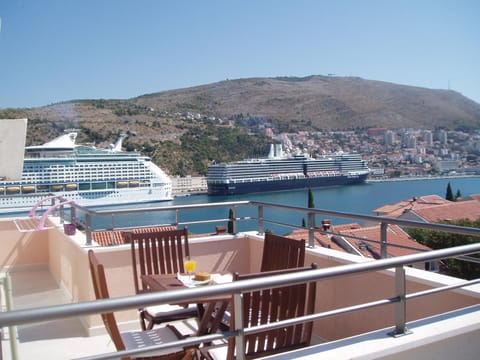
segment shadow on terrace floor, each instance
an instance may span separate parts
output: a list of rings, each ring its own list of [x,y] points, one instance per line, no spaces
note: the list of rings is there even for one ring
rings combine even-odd
[[[114,351],[114,347],[108,335],[104,335],[88,337],[80,321],[76,317],[18,326],[17,330],[18,348],[19,359],[47,358],[52,359],[60,359],[81,357],[106,352]],[[48,269],[35,269],[27,271],[18,271],[10,273],[13,291],[13,304],[15,309],[56,305],[70,302],[68,295],[58,286]],[[3,355],[5,359],[11,359],[10,346],[7,335],[2,340]]]

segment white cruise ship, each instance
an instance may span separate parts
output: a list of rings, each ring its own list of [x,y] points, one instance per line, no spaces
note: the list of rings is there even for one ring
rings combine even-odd
[[[39,200],[48,196],[61,195],[67,199],[86,207],[165,201],[172,199],[172,185],[171,180],[158,166],[151,162],[149,157],[144,156],[137,152],[128,152],[122,151],[122,143],[126,135],[122,135],[117,142],[108,149],[99,149],[89,146],[75,144],[77,134],[74,130],[42,145],[26,147],[22,177],[20,181],[10,181],[3,178],[0,182],[0,213],[19,212],[29,211]]]

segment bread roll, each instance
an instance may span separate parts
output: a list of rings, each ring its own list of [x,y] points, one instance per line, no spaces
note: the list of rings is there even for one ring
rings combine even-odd
[[[195,272],[194,280],[199,281],[203,281],[210,280],[211,276],[210,273],[206,272],[197,272],[196,274]]]

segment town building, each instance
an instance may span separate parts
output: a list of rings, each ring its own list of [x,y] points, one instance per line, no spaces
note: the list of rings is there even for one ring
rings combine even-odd
[[[190,176],[182,177],[177,176],[171,178],[172,182],[172,193],[175,195],[188,194],[192,193],[205,192],[207,191],[206,177],[194,177]]]
[[[430,196],[415,197],[411,199],[394,204],[383,206],[374,210],[375,214],[379,216],[391,217],[408,220],[435,223],[446,221],[456,221],[465,219],[474,221],[480,219],[480,205],[479,196],[474,195],[465,200],[455,201],[448,201],[436,195],[428,195]]]

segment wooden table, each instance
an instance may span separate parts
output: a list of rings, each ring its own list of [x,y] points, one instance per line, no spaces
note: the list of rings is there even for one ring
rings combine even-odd
[[[178,279],[176,274],[153,274],[149,275],[142,275],[141,279],[144,288],[148,288],[152,291],[177,290],[183,288],[188,288],[182,281]],[[212,277],[215,277],[216,274],[212,274]],[[220,275],[226,275],[225,273]],[[209,286],[207,285],[201,285],[204,286]]]
[[[154,291],[177,290],[181,288],[187,288],[177,277],[175,274],[154,274],[150,275],[146,275],[140,276],[145,289],[147,288]]]
[[[221,297],[216,297],[211,297],[191,300],[190,303],[196,303],[199,312],[200,332],[204,329],[209,329],[205,332],[217,331],[215,330],[220,327],[224,330],[228,329],[228,327],[220,321],[222,319],[211,319],[208,317],[204,316],[205,312],[212,312],[217,304],[221,310],[219,316],[223,318],[225,311],[230,304],[232,298],[223,296]],[[182,281],[178,279],[176,274],[154,274],[150,275],[143,275],[141,278],[144,288],[148,288],[151,291],[163,291],[184,289],[188,288]],[[181,303],[176,305],[186,306],[189,304],[187,303]],[[206,310],[204,304],[208,305]]]

